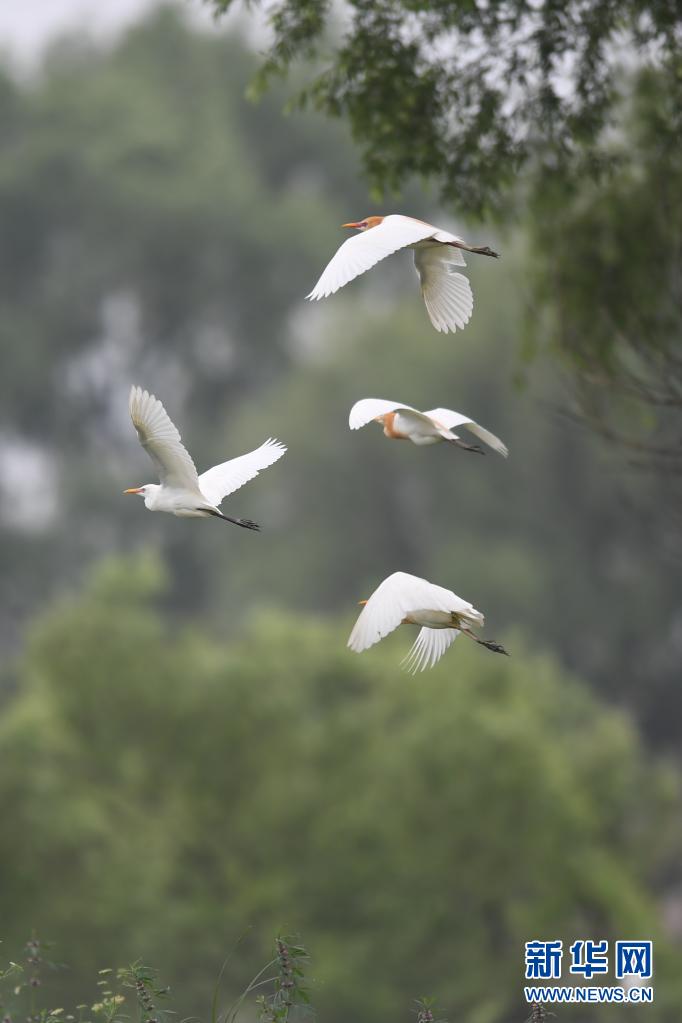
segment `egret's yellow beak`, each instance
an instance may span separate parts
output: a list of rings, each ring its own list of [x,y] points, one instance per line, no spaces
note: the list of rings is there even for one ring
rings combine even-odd
[[[367,604],[369,602],[366,600],[362,600],[358,601],[358,603],[359,606],[363,606]]]
[[[361,222],[351,222],[340,225],[344,228],[355,228],[355,229],[359,228]]]
[[[139,488],[132,488],[124,490],[123,494],[137,494],[141,493],[143,489],[142,487],[137,487]]]

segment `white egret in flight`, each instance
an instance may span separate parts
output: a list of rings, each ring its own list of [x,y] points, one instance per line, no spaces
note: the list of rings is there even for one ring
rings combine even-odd
[[[402,215],[369,216],[363,220],[342,225],[347,228],[355,228],[359,233],[344,242],[328,264],[314,288],[307,298],[311,300],[318,300],[329,296],[391,254],[403,248],[412,248],[415,265],[420,280],[422,296],[430,319],[436,330],[446,332],[463,328],[470,319],[473,307],[473,299],[469,280],[455,269],[466,265],[462,250],[498,258],[498,254],[486,246],[478,247],[470,245],[457,236],[418,219]]]
[[[484,453],[480,447],[464,443],[453,429],[462,426],[504,457],[508,457],[508,449],[500,439],[467,416],[449,409],[439,408],[423,412],[406,405],[382,399],[366,398],[355,403],[350,412],[349,423],[350,430],[357,430],[373,420],[382,424],[385,436],[391,439],[407,439],[420,446],[448,442],[466,450]]]
[[[349,648],[358,653],[370,648],[403,624],[421,626],[420,631],[411,649],[401,663],[413,673],[434,666],[460,633],[495,652],[507,655],[507,651],[498,643],[480,638],[474,634],[471,627],[484,625],[484,615],[453,592],[410,574],[397,571],[385,579],[368,600],[359,602],[364,606],[348,640]]]
[[[269,439],[257,449],[213,467],[199,476],[192,459],[182,443],[180,435],[161,402],[153,395],[133,385],[130,392],[129,411],[141,444],[150,456],[158,472],[160,484],[147,484],[125,490],[124,494],[137,494],[143,497],[147,510],[167,512],[182,517],[214,517],[257,531],[259,526],[251,520],[231,517],[222,513],[218,508],[224,498],[258,475],[259,471],[280,459],[287,449],[277,440]]]

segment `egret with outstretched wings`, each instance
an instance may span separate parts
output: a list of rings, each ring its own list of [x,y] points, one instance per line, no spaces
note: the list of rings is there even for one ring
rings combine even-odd
[[[307,298],[311,300],[319,300],[332,294],[388,256],[403,248],[413,249],[415,266],[420,281],[422,295],[430,320],[437,331],[448,332],[463,328],[470,319],[473,307],[473,299],[469,280],[456,269],[466,265],[462,250],[494,257],[499,255],[486,246],[472,246],[457,236],[425,222],[408,216],[407,215],[370,216],[361,221],[346,223],[343,227],[356,229],[359,233],[344,242],[328,264],[314,288]]]
[[[385,436],[391,439],[408,439],[419,446],[448,442],[466,450],[484,453],[479,446],[465,443],[454,431],[454,427],[463,427],[504,457],[508,457],[508,449],[500,439],[464,414],[447,409],[439,408],[423,412],[403,404],[382,399],[364,398],[355,403],[350,412],[349,423],[350,430],[356,430],[375,420],[382,425]]]
[[[460,633],[491,650],[506,655],[507,651],[498,643],[480,638],[472,631],[474,626],[483,627],[484,615],[453,592],[408,573],[396,572],[385,579],[368,600],[359,602],[364,605],[348,640],[348,647],[359,654],[379,642],[403,623],[422,627],[415,642],[401,664],[413,673],[434,666]]]
[[[141,444],[154,462],[161,484],[147,484],[125,490],[124,494],[137,494],[143,497],[147,510],[167,512],[182,517],[214,517],[257,531],[259,526],[251,520],[231,517],[220,511],[219,507],[224,498],[258,475],[260,471],[281,458],[287,449],[277,440],[269,439],[258,448],[214,467],[199,475],[191,457],[182,443],[180,435],[161,402],[153,395],[139,387],[132,386],[129,399],[129,411]]]

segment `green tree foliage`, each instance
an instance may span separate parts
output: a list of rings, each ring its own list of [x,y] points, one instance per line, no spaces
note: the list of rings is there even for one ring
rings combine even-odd
[[[396,669],[409,637],[400,633],[360,658],[343,648],[350,620],[326,622],[269,611],[252,619],[240,640],[227,643],[199,628],[171,629],[160,611],[165,583],[157,561],[136,559],[107,562],[82,591],[37,622],[20,668],[18,687],[0,725],[0,800],[7,825],[0,829],[3,933],[11,949],[23,939],[28,922],[53,938],[77,969],[61,976],[62,1004],[82,999],[83,984],[99,967],[139,955],[171,982],[178,1012],[206,1013],[220,962],[247,926],[255,930],[229,966],[225,990],[239,993],[256,943],[276,929],[300,930],[316,951],[312,997],[323,1020],[398,1018],[416,991],[432,990],[454,1018],[493,1023],[520,1018],[523,944],[531,935],[619,937],[645,933],[656,941],[657,1002],[641,1018],[662,1020],[680,1000],[679,971],[660,927],[655,899],[679,850],[680,781],[676,769],[646,757],[626,716],[606,710],[550,657],[531,654],[519,633],[502,637],[515,656],[502,660],[461,641],[435,670],[416,679]]]
[[[225,396],[225,363],[230,362],[230,390],[244,389],[265,364],[271,375],[286,356],[272,330],[317,268],[313,231],[298,230],[304,215],[331,226],[315,197],[317,182],[307,191],[303,182],[311,161],[311,122],[283,124],[270,105],[255,115],[242,94],[253,63],[238,39],[212,38],[188,31],[176,13],[166,9],[135,30],[107,57],[78,38],[56,45],[47,60],[42,85],[20,91],[9,86],[2,106],[4,159],[0,179],[2,344],[7,366],[0,383],[3,419],[34,438],[50,429],[66,442],[76,440],[79,416],[104,415],[102,386],[93,367],[93,351],[106,359],[106,343],[125,352],[108,351],[110,372],[136,346],[163,347],[162,366],[149,354],[147,370],[187,375],[206,391],[207,416]],[[339,146],[325,158],[332,183],[344,159]],[[230,298],[243,290],[251,300],[235,303]],[[101,385],[81,395],[78,384],[93,383]],[[320,154],[327,133],[318,122]],[[62,391],[70,383],[70,402],[63,402]],[[210,392],[216,378],[221,381],[218,394]],[[69,380],[60,378],[69,359]]]
[[[546,315],[537,317],[535,335],[542,345],[549,335],[575,375],[578,406],[583,415],[607,437],[621,444],[635,462],[657,464],[664,470],[679,471],[682,454],[682,145],[682,98],[665,77],[648,72],[637,77],[622,131],[609,141],[609,153],[619,173],[566,186],[564,177],[548,175],[535,200],[531,225],[533,270]]]
[[[624,3],[544,0],[538,3],[515,0],[482,4],[427,0],[349,0],[342,25],[335,25],[329,0],[278,0],[265,6],[273,37],[261,71],[261,84],[274,75],[286,73],[296,61],[316,59],[322,66],[302,98],[310,97],[328,114],[347,118],[363,150],[368,171],[376,184],[395,188],[415,174],[437,180],[444,198],[472,212],[494,203],[522,164],[539,159],[550,166],[569,165],[575,170],[577,157],[598,158],[601,132],[613,120],[624,47],[637,48],[638,58],[654,67],[664,67],[674,86],[682,41],[682,14],[675,0],[630,0]],[[235,0],[206,0],[219,13],[235,7]]]

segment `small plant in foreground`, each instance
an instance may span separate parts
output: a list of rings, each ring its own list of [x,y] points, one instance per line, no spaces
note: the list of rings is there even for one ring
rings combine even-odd
[[[161,988],[157,986],[155,970],[137,961],[127,967],[117,970],[117,976],[122,986],[134,990],[142,1023],[161,1023],[163,1015],[169,1015],[169,1010],[160,1010],[157,1006],[158,1001],[168,997],[170,989],[167,987]]]
[[[127,1018],[120,1009],[125,1003],[126,999],[119,989],[118,978],[110,968],[98,970],[99,978],[96,985],[101,989],[100,996],[96,1002],[90,1006],[90,1010],[97,1019],[98,1023],[120,1023]],[[81,1014],[78,1023],[92,1023],[92,1021],[83,1019],[83,1012],[89,1008],[85,1005],[78,1005],[78,1009]]]
[[[38,1007],[38,991],[44,984],[46,970],[57,970],[62,965],[53,962],[44,955],[52,947],[50,943],[44,942],[33,936],[25,945],[21,962],[10,961],[6,969],[0,971],[0,1020],[4,1023],[14,1023],[20,1019],[28,1023],[49,1023],[68,1018],[63,1016],[63,1008],[46,1009]]]
[[[252,979],[244,990],[224,1015],[217,1014],[217,988],[214,997],[211,1023],[234,1023],[246,999],[255,991],[262,988],[270,988],[269,992],[261,992],[256,997],[257,1012],[260,1023],[288,1023],[291,1010],[295,1007],[308,1007],[310,1003],[308,990],[304,985],[304,968],[310,961],[309,954],[304,946],[279,935],[275,940],[275,955]]]
[[[434,1014],[437,1010],[435,1000],[431,998],[423,997],[416,1001],[416,1007],[417,1023],[447,1023],[446,1018],[441,1018],[435,1019]]]
[[[10,962],[5,969],[0,969],[0,1023],[131,1023],[131,1013],[124,1010],[137,1003],[139,1023],[166,1023],[164,1017],[172,1014],[169,1009],[160,1009],[158,1003],[169,995],[169,987],[158,987],[156,971],[139,960],[115,971],[109,968],[98,971],[98,998],[93,1004],[83,1003],[77,1006],[74,1014],[65,1014],[62,1008],[38,1008],[37,992],[43,985],[45,968],[56,970],[59,966],[44,957],[49,944],[33,938],[26,945],[22,962]],[[291,1023],[293,1011],[310,1012],[310,997],[304,973],[310,962],[310,955],[302,943],[278,935],[275,940],[273,956],[252,979],[226,1012],[217,1012],[220,983],[229,959],[223,965],[214,991],[210,1023],[236,1023],[245,1002],[255,991],[258,1023]],[[448,1023],[443,1017],[436,1018],[436,1005],[434,999],[422,998],[416,1001],[416,1023]],[[540,1003],[532,1003],[527,1023],[547,1023],[551,1014]],[[198,1017],[191,1017],[197,1023],[202,1023]]]
[[[526,1023],[547,1023],[549,1016],[554,1014],[547,1011],[542,1003],[538,1002],[531,1002],[531,1012]]]
[[[277,971],[274,980],[274,991],[270,994],[261,994],[256,999],[259,1009],[259,1018],[262,1023],[287,1023],[290,1011],[296,1005],[310,1006],[309,991],[302,984],[304,977],[304,965],[309,962],[310,958],[304,946],[297,944],[293,944],[278,936],[275,941],[277,955],[274,961]]]

